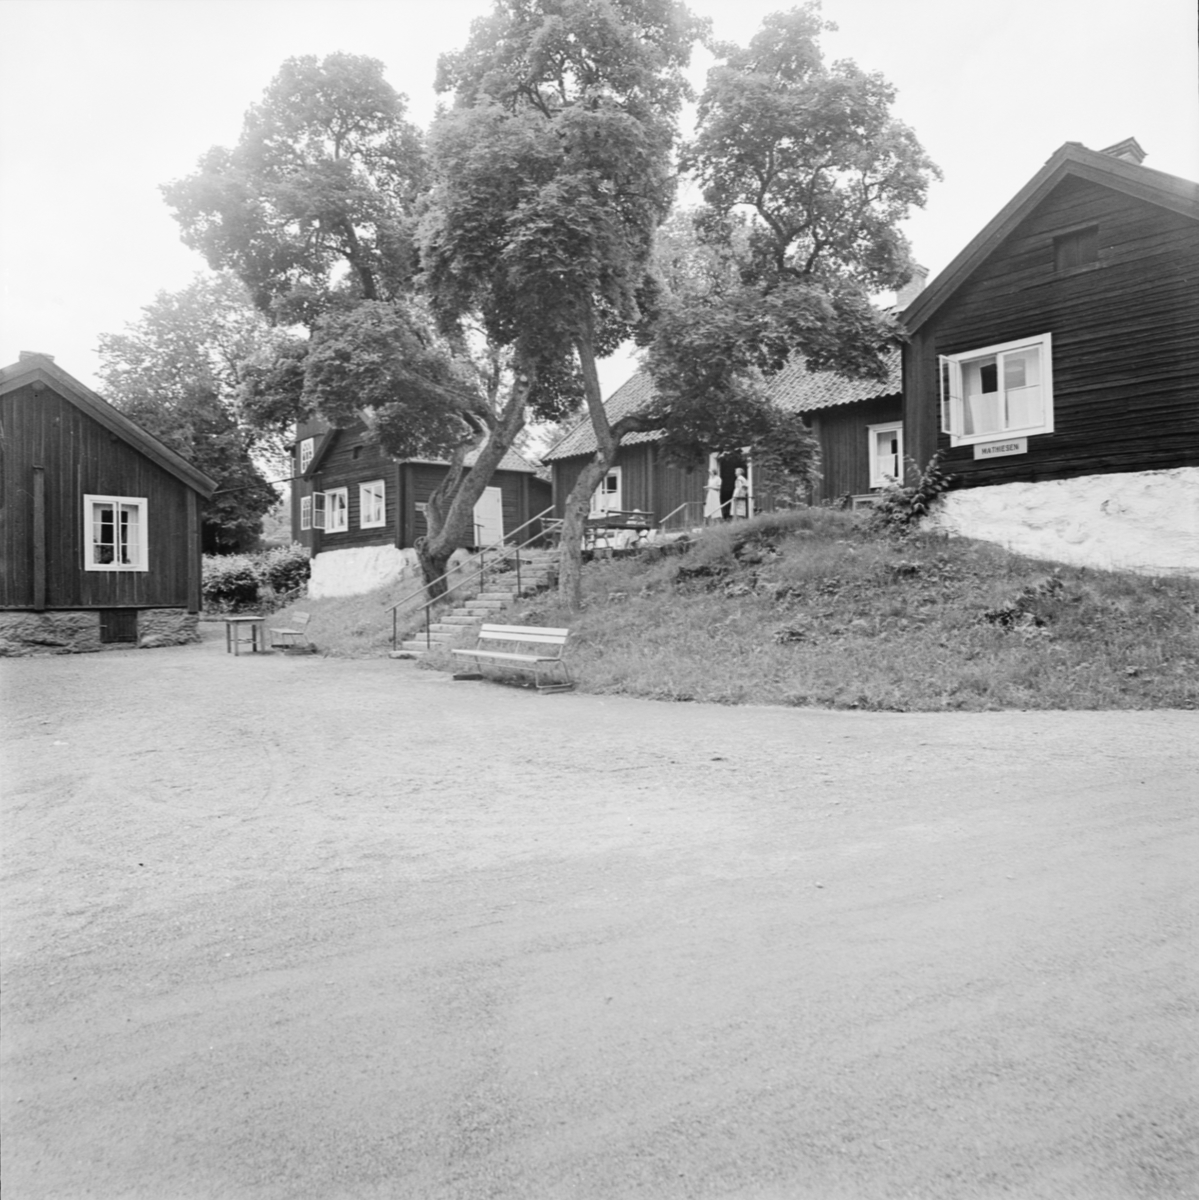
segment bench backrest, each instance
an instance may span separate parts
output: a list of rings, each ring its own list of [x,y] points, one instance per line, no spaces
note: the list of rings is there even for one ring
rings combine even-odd
[[[537,644],[547,648],[555,646],[561,648],[567,640],[570,629],[526,626],[511,626],[483,624],[478,635],[480,642],[488,641]]]

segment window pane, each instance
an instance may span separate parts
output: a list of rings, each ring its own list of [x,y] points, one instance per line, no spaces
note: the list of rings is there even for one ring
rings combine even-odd
[[[97,564],[108,564],[114,562],[115,533],[114,506],[106,503],[93,505],[93,562]]]

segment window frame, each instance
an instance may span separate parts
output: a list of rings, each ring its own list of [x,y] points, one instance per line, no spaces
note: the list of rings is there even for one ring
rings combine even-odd
[[[386,523],[386,481],[381,478],[359,484],[359,528],[364,529],[385,527]],[[377,508],[377,519],[367,519],[368,508]],[[370,489],[377,489],[377,495],[372,495]]]
[[[313,527],[313,499],[311,494],[300,496],[299,527],[300,531],[310,531]]]
[[[901,420],[867,426],[868,440],[869,484],[870,488],[884,488],[894,483],[902,483],[904,475],[903,421]],[[897,436],[896,476],[892,477],[884,473],[881,469],[878,451],[878,435],[894,432]]]
[[[940,390],[940,431],[949,434],[951,447],[974,445],[1012,438],[1036,436],[1055,432],[1054,415],[1052,333],[1047,332],[938,357]],[[1036,346],[1039,354],[1042,420],[1038,423],[1014,425],[979,433],[965,433],[965,400],[962,379],[962,367],[971,361],[992,357],[998,358]],[[1007,390],[1000,390],[996,393],[1006,408]],[[997,379],[1003,379],[1002,365],[997,360],[996,369]]]
[[[323,527],[325,533],[349,532],[349,494],[348,487],[327,489],[323,492],[324,498],[324,515],[325,523]],[[333,523],[336,518],[337,523]]]
[[[301,476],[306,473],[314,457],[315,441],[313,436],[300,440],[298,451],[298,472]]]
[[[149,572],[148,536],[148,498],[84,493],[82,503],[83,529],[83,565],[86,572]],[[137,519],[134,525],[136,532],[136,561],[131,563],[94,561],[94,547],[104,544],[94,541],[95,520],[94,507],[100,504],[129,507],[137,510]],[[119,521],[114,521],[114,555],[119,544],[115,531],[120,527]]]

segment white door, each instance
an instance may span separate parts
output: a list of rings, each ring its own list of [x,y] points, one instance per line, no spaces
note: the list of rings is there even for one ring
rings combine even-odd
[[[592,497],[592,511],[593,515],[623,510],[622,497],[622,472],[620,467],[613,467],[598,486]]]
[[[503,519],[502,489],[498,487],[487,487],[474,507],[475,543],[479,546],[489,546],[502,545],[504,536]]]

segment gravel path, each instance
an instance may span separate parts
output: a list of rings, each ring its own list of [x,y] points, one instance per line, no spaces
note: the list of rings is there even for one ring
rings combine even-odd
[[[225,655],[211,626],[204,646],[0,663],[5,712],[3,1174],[6,1198],[602,1198],[1124,1198],[1197,1196],[1195,985],[1199,715],[1186,713],[872,714],[663,704],[455,682],[403,662]]]

